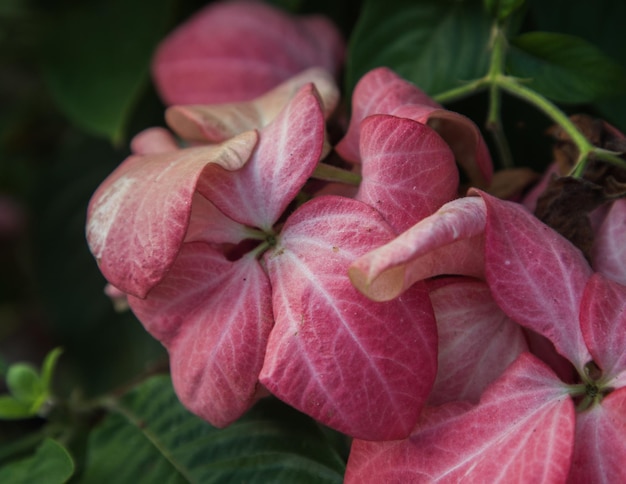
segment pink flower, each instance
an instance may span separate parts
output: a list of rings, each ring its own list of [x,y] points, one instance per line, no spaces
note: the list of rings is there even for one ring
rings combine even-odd
[[[358,260],[350,269],[353,279],[364,292],[380,295],[385,279],[393,284],[394,290],[383,294],[385,300],[421,278],[443,273],[466,274],[484,277],[496,303],[512,320],[546,338],[569,364],[577,378],[562,380],[563,367],[557,368],[559,377],[551,368],[530,354],[524,354],[487,389],[477,405],[452,403],[428,411],[407,440],[381,444],[355,441],[346,480],[356,482],[365,475],[376,480],[389,481],[400,476],[404,479],[455,480],[462,476],[476,476],[489,481],[514,479],[551,481],[594,482],[601,478],[611,482],[622,482],[626,477],[622,463],[626,457],[626,445],[623,438],[626,427],[626,360],[623,349],[626,344],[626,287],[591,269],[578,249],[518,205],[479,193],[481,197],[462,199],[450,203],[391,242]],[[447,254],[448,264],[437,263],[440,254]]]
[[[380,67],[369,72],[361,78],[354,90],[352,105],[352,116],[347,133],[337,145],[335,150],[346,160],[358,163],[362,156],[359,149],[360,140],[367,137],[362,134],[362,122],[370,115],[385,114],[416,121],[426,128],[434,129],[446,142],[452,151],[456,159],[468,176],[473,186],[479,187],[488,185],[491,180],[493,169],[490,156],[479,129],[473,122],[461,114],[444,109],[413,84],[403,79],[388,68]],[[447,201],[456,196],[458,185],[458,173],[443,176],[434,177],[430,182],[442,185],[432,188],[433,192],[438,191],[449,194],[449,188],[443,188],[446,183],[455,190]]]
[[[324,111],[315,87],[309,83],[300,88],[277,115],[260,112],[260,129],[237,134],[217,144],[178,149],[169,134],[152,130],[133,141],[134,152],[100,187],[90,203],[86,236],[102,271],[111,284],[128,295],[129,305],[147,329],[169,349],[174,387],[185,406],[219,427],[234,421],[269,389],[273,394],[320,421],[350,435],[370,439],[402,438],[413,428],[434,381],[436,369],[436,328],[425,285],[415,285],[402,297],[387,303],[376,303],[357,293],[347,276],[347,268],[354,259],[393,238],[397,232],[376,209],[362,201],[336,196],[320,196],[291,211],[290,205],[315,168],[324,150]],[[424,143],[418,136],[404,137],[407,132],[420,134],[421,124],[405,119],[379,115],[366,121],[372,139],[386,140],[364,165],[372,164],[372,180],[391,187],[402,182],[407,164],[420,163]],[[220,107],[229,112],[249,112],[264,104],[256,102],[255,106]],[[435,133],[430,142],[444,155],[450,150]],[[397,193],[391,190],[378,197],[387,204],[396,199]],[[421,189],[400,196],[402,202],[423,196]],[[198,133],[212,131],[201,122]],[[397,150],[407,155],[400,159]]]
[[[294,17],[260,2],[248,1],[230,1],[211,4],[180,26],[163,41],[155,54],[152,70],[157,89],[166,104],[205,104],[247,101],[259,96],[296,74],[310,67],[321,67],[336,75],[343,61],[345,48],[344,43],[337,29],[326,19],[320,16]]]

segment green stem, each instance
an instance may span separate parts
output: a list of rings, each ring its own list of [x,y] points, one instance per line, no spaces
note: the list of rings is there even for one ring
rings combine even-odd
[[[357,174],[344,169],[323,163],[319,163],[313,172],[312,177],[321,180],[333,182],[338,182],[356,186],[360,184],[361,180],[361,176]]]
[[[510,168],[514,166],[513,159],[509,145],[505,135],[501,120],[501,92],[498,83],[498,79],[503,75],[506,55],[508,45],[504,28],[496,21],[492,27],[491,42],[491,50],[490,65],[488,73],[486,77],[489,83],[489,108],[486,126],[492,135],[498,152],[501,163],[504,168]]]
[[[466,83],[461,86],[443,92],[433,96],[433,99],[437,102],[443,104],[455,101],[464,98],[482,91],[488,86],[488,80],[485,78],[481,78]]]
[[[579,150],[579,157],[570,175],[576,177],[582,176],[591,155],[598,159],[626,168],[626,162],[617,156],[617,153],[606,150],[593,146],[578,129],[574,123],[557,106],[541,95],[521,84],[517,79],[506,76],[501,76],[497,80],[499,86],[505,91],[529,103],[537,108],[558,124],[570,138]]]

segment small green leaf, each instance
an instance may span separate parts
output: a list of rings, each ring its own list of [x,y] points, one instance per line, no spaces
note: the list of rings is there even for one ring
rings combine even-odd
[[[173,0],[114,0],[110,2],[87,2],[72,10],[50,23],[52,27],[44,52],[44,73],[49,87],[58,104],[71,120],[89,133],[107,137],[115,143],[119,143],[124,135],[127,123],[140,96],[146,87],[149,79],[149,66],[154,47],[164,35],[169,24]]]
[[[626,91],[626,70],[587,41],[574,36],[547,32],[530,32],[521,35],[511,41],[512,46],[507,61],[508,70],[514,76],[530,79],[530,87],[554,101],[568,103],[587,103],[618,95]]]
[[[521,7],[525,2],[525,0],[484,0],[484,5],[487,12],[499,21],[502,21],[508,18],[513,13]]]
[[[40,377],[37,370],[31,365],[26,363],[17,363],[10,366],[7,375],[6,381],[10,392],[15,399],[26,406],[32,407],[38,400],[44,391],[42,386]]]
[[[187,411],[178,401],[168,377],[161,376],[150,379],[110,407],[112,412],[89,437],[84,481],[92,484],[118,482],[148,483],[159,482],[186,482],[209,483],[235,482],[258,483],[274,482],[323,483],[341,483],[344,469],[344,462],[326,436],[311,419],[272,399],[260,402],[246,416],[224,429],[217,429]]]
[[[72,459],[67,450],[54,440],[50,439],[46,439],[38,448],[33,456],[14,462],[0,468],[0,482],[9,484],[61,484],[67,482],[74,472],[74,464]]]
[[[366,0],[350,41],[346,77],[349,93],[363,74],[376,67],[387,66],[414,83],[428,93],[433,95],[458,86],[463,82],[482,77],[488,72],[488,45],[491,28],[491,20],[478,1],[428,0],[419,1],[409,0]]]
[[[32,417],[34,414],[30,405],[25,404],[13,397],[8,395],[2,395],[0,398],[0,420],[12,420],[28,418]]]
[[[48,353],[43,362],[41,372],[41,384],[44,391],[49,394],[51,388],[52,378],[56,364],[59,358],[63,351],[62,348],[57,347]]]

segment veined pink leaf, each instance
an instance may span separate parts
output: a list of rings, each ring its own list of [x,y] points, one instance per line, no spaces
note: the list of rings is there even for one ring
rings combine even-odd
[[[454,200],[442,206],[437,212],[421,221],[388,243],[372,250],[352,263],[349,270],[350,279],[356,288],[368,297],[376,301],[392,300],[417,281],[440,275],[464,275],[476,277],[484,277],[484,245],[483,236],[485,225],[485,205],[479,197],[467,197]]]
[[[473,121],[463,115],[440,107],[436,108],[429,106],[407,104],[398,107],[389,114],[414,120],[427,125],[436,131],[449,145],[455,156],[456,160],[465,172],[472,186],[486,188],[491,182],[493,175],[493,164],[486,144],[479,129]]]
[[[408,439],[398,442],[368,442],[357,440],[353,442],[345,479],[345,483],[377,482],[392,483],[525,482],[564,482],[569,469],[573,445],[575,415],[573,403],[565,388],[548,368],[530,354],[525,353],[495,382],[485,392],[478,405],[465,412],[456,402],[428,411]]]
[[[437,379],[428,400],[428,405],[440,405],[451,401],[466,400],[476,404],[487,386],[497,379],[512,362],[523,352],[528,350],[522,327],[507,317],[492,299],[489,289],[484,282],[465,278],[448,278],[444,280],[437,279],[429,283],[430,297],[435,313],[439,338],[438,368]]]
[[[592,251],[592,265],[595,270],[620,283],[626,285],[626,245],[624,242],[626,239],[626,200],[623,199],[613,202],[609,211],[596,234]]]
[[[276,247],[265,255],[273,291],[273,305],[276,324],[271,334],[260,380],[273,393],[286,402],[332,428],[359,438],[382,440],[405,437],[412,430],[434,381],[436,370],[436,326],[425,286],[418,284],[399,298],[387,303],[375,303],[360,295],[352,286],[347,276],[348,264],[365,251],[389,240],[394,232],[374,209],[358,201],[336,196],[315,198],[304,205],[287,220]]]
[[[481,196],[487,207],[487,222],[485,234],[485,265],[488,284],[496,301],[506,314],[517,322],[543,335],[553,342],[558,352],[570,360],[580,373],[591,357],[583,340],[579,319],[579,310],[584,288],[592,272],[581,252],[562,236],[540,221],[519,204],[500,200],[481,192]]]
[[[160,127],[153,127],[144,130],[133,137],[131,144],[131,150],[133,154],[141,155],[164,153],[176,151],[180,148],[174,137],[167,129]]]
[[[456,197],[459,178],[452,151],[439,135],[425,125],[410,120],[387,115],[375,115],[367,118],[362,122],[360,149],[362,161],[362,180],[356,198],[377,209],[391,226],[398,232],[404,231],[420,220],[436,211],[442,205]]]
[[[310,84],[301,89],[273,122],[261,130],[259,144],[250,162],[236,172],[228,172],[218,167],[208,170],[198,186],[199,191],[229,217],[243,224],[269,231],[312,173],[321,157],[325,138],[325,124],[319,101],[314,85]]]
[[[362,156],[359,151],[359,141],[361,137],[361,123],[368,116],[378,114],[387,114],[410,119],[430,126],[448,143],[460,165],[464,168],[473,185],[481,187],[489,184],[494,173],[490,155],[478,127],[467,117],[445,109],[414,85],[400,77],[388,68],[382,67],[369,72],[361,78],[354,91],[352,105],[352,116],[347,133],[336,147],[336,151],[346,160],[358,163]]]
[[[166,104],[207,104],[246,101],[261,95],[295,74],[310,67],[316,66],[323,67],[335,75],[343,61],[345,47],[338,30],[327,20],[319,16],[297,17],[289,15],[261,2],[240,1],[214,3],[199,12],[169,35],[158,48],[153,61],[153,75],[157,88]]]
[[[380,67],[370,71],[363,76],[355,87],[352,99],[352,115],[347,133],[335,148],[342,158],[348,161],[357,162],[361,160],[359,149],[361,122],[368,116],[375,114],[389,114],[400,105],[409,104],[424,105],[440,109],[440,105],[413,84],[403,79],[387,67]]]
[[[590,279],[585,288],[582,299],[580,310],[580,321],[583,337],[595,363],[599,366],[608,385],[616,387],[626,386],[626,287],[606,278],[599,273],[595,273]]]
[[[145,299],[130,297],[129,302],[133,311],[149,332],[166,346],[170,355],[170,364],[174,387],[182,403],[190,410],[218,427],[223,427],[240,417],[255,401],[258,389],[258,376],[263,362],[268,335],[272,327],[271,290],[267,276],[254,256],[249,255],[233,262],[226,260],[223,254],[204,243],[185,243],[171,270],[161,283],[152,290]]]
[[[177,151],[129,157],[103,182],[93,195],[88,208],[86,233],[91,252],[97,260],[101,271],[110,283],[126,293],[142,297],[163,278],[175,259],[188,227],[193,196],[202,173],[210,165],[218,166],[220,170],[233,170],[241,168],[250,158],[258,140],[258,133],[249,131],[218,145],[182,149]]]
[[[610,484],[626,482],[626,427],[626,388],[620,388],[604,398],[601,403],[577,415],[576,430],[576,440],[568,482],[572,484]]]
[[[337,106],[339,99],[339,91],[330,73],[320,68],[311,68],[289,79],[270,91],[253,101],[222,104],[200,105],[179,105],[168,108],[166,112],[166,119],[169,127],[185,140],[204,142],[219,142],[251,129],[260,129],[268,125],[280,112],[303,86],[309,83],[314,84],[321,98],[325,118],[329,117]]]

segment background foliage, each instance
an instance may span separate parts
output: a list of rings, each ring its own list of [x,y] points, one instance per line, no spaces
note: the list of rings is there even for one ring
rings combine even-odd
[[[6,0],[0,3],[0,377],[0,394],[10,391],[3,382],[12,364],[25,360],[38,367],[53,347],[63,347],[53,380],[54,426],[41,417],[0,421],[0,482],[35,482],[43,474],[52,482],[205,482],[244,481],[341,482],[348,446],[347,440],[271,399],[258,405],[241,421],[221,432],[187,413],[177,402],[167,376],[148,376],[167,371],[166,353],[143,329],[130,312],[116,313],[103,292],[104,283],[83,239],[87,201],[100,182],[128,153],[128,139],[142,128],[163,124],[163,108],[150,82],[149,69],[153,47],[172,28],[206,3],[198,0],[99,0],[86,3],[75,0]],[[480,0],[352,0],[344,2],[303,0],[273,0],[274,5],[296,13],[323,13],[336,20],[350,47],[344,78],[345,100],[361,75],[374,67],[386,64],[434,96],[487,73],[491,18]],[[507,68],[512,74],[529,79],[528,86],[561,104],[567,113],[586,112],[604,117],[626,132],[626,30],[622,29],[626,6],[622,0],[550,0],[532,0],[520,8],[521,1],[483,2],[509,21],[512,47]],[[536,110],[507,95],[503,100],[503,124],[517,164],[541,170],[550,162],[550,141],[544,133],[550,122]],[[486,117],[486,94],[479,94],[448,105],[483,125]],[[6,222],[7,212],[18,216],[15,223]]]

